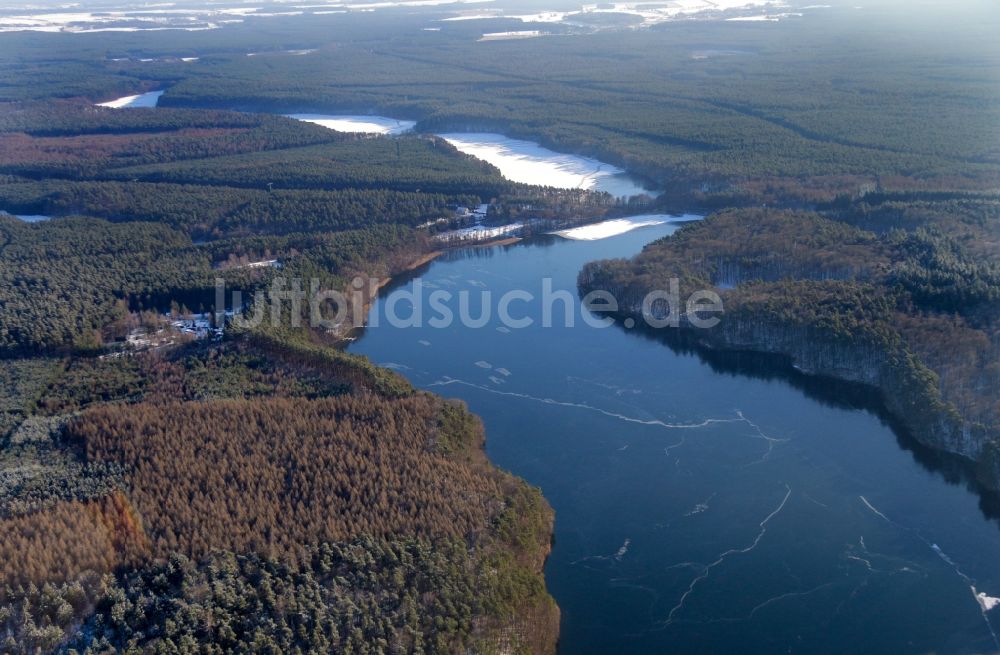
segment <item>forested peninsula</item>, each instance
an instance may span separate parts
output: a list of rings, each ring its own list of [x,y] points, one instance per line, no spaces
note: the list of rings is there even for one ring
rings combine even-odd
[[[1000,404],[995,392],[999,382],[1000,266],[991,257],[976,257],[951,234],[926,224],[911,231],[896,229],[878,234],[849,224],[857,216],[847,213],[836,221],[814,212],[762,209],[723,211],[649,245],[635,259],[592,262],[579,275],[580,292],[609,291],[618,299],[620,315],[636,319],[657,318],[667,310],[642,301],[650,291],[670,289],[671,280],[679,280],[682,298],[704,288],[719,292],[725,311],[710,315],[719,321],[711,327],[696,327],[687,307],[676,307],[679,325],[693,343],[711,349],[764,352],[779,355],[800,372],[861,383],[872,388],[898,423],[922,444],[972,460],[978,481],[993,490],[1000,488]]]

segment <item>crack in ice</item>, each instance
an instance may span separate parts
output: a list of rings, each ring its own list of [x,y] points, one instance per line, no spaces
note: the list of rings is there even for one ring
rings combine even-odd
[[[901,527],[886,516],[869,502],[865,496],[859,495],[860,500],[874,513],[891,524],[892,524],[898,527]]]
[[[766,441],[768,445],[767,451],[758,459],[745,466],[750,466],[768,460],[776,444],[784,443],[790,440],[768,436],[756,423],[746,417],[741,410],[735,410],[736,418],[709,418],[697,423],[671,423],[657,419],[644,419],[615,412],[584,403],[559,400],[511,391],[503,391],[448,376],[429,384],[427,388],[455,385],[461,385],[489,393],[528,400],[542,404],[586,410],[625,422],[649,426],[655,426],[671,430],[698,429],[717,424],[745,423],[753,428],[757,434],[748,437]],[[664,449],[665,454],[669,456],[671,451],[684,443],[683,437],[678,443],[669,446]],[[483,360],[475,364],[481,367],[489,364]],[[674,464],[679,465],[679,458]]]
[[[598,561],[621,561],[622,559],[627,553],[631,544],[631,538],[626,538],[620,548],[612,555],[590,555],[570,562],[570,565],[576,565],[584,562],[597,560]]]
[[[427,386],[429,387],[457,385],[466,386],[490,393],[529,400],[543,404],[582,409],[594,412],[626,422],[650,426],[657,426],[667,429],[692,429],[703,428],[715,424],[750,422],[741,415],[737,418],[727,419],[708,418],[698,423],[670,423],[656,419],[642,419],[621,414],[583,403],[572,402],[540,397],[522,393],[509,391],[502,391],[454,378],[446,377]]]
[[[802,597],[811,595],[826,588],[833,587],[840,583],[836,582],[828,582],[807,590],[787,592],[767,599],[752,608],[748,615],[741,617],[724,617],[702,621],[695,621],[685,620],[682,622],[701,625],[705,625],[717,623],[736,623],[750,621],[754,618],[757,612],[772,604],[776,603],[788,598]]]
[[[869,572],[874,573],[896,574],[897,573],[921,573],[921,567],[915,563],[905,559],[874,552],[868,549],[863,536],[859,536],[859,543],[857,547],[865,557],[855,554],[855,546],[849,544],[843,556],[847,559],[861,563]],[[903,566],[893,569],[877,568],[873,562],[876,559],[883,560],[888,563],[902,563]]]
[[[682,436],[678,442],[664,448],[664,454],[670,457],[670,451],[677,448],[681,446],[686,442],[686,438]]]
[[[792,492],[789,486],[785,484],[787,492],[778,507],[769,514],[759,523],[760,531],[749,545],[742,548],[729,549],[721,554],[715,561],[703,567],[702,572],[691,581],[688,587],[675,606],[671,609],[662,625],[667,626],[673,623],[676,613],[682,609],[687,599],[695,590],[699,583],[708,578],[712,569],[722,564],[731,556],[750,552],[756,548],[767,531],[767,524],[783,510]]]
[[[709,504],[717,495],[717,493],[712,493],[709,497],[702,502],[698,503],[690,510],[684,514],[684,517],[688,517],[696,515],[704,512],[709,509]]]
[[[767,442],[768,446],[767,450],[759,459],[749,463],[745,466],[751,466],[768,460],[774,448],[776,443],[785,443],[789,439],[782,439],[771,437],[764,433],[760,426],[745,417],[740,409],[735,411],[739,419],[751,426],[758,434],[751,438],[761,439]]]
[[[972,578],[961,570],[958,564],[947,555],[939,546],[923,537],[917,530],[901,525],[890,519],[880,511],[861,494],[860,499],[869,510],[895,527],[914,534],[917,538],[928,546],[947,564],[952,568],[955,572],[969,587],[973,597],[977,604],[984,622],[993,639],[998,651],[1000,651],[1000,639],[989,618],[988,613],[1000,604],[1000,599],[978,591]]]

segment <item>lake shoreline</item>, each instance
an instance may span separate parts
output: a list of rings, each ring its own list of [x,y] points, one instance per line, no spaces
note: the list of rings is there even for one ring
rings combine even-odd
[[[961,462],[922,447],[875,407],[871,390],[793,368],[785,359],[712,349],[689,333],[676,336],[688,346],[678,350],[639,330],[541,329],[536,309],[520,309],[518,314],[535,318],[536,327],[495,331],[496,320],[481,326],[395,328],[381,321],[350,349],[402,374],[418,388],[463,400],[489,427],[489,461],[539,485],[559,515],[555,546],[544,568],[546,585],[564,612],[560,647],[566,652],[603,652],[591,628],[605,616],[614,639],[638,639],[634,652],[653,652],[668,639],[696,638],[682,618],[670,629],[676,636],[659,638],[663,618],[689,585],[680,563],[710,561],[722,548],[751,543],[757,520],[785,505],[779,501],[791,486],[794,495],[755,556],[785,562],[777,546],[795,553],[801,521],[815,522],[813,539],[826,554],[822,564],[807,558],[792,565],[820,582],[872,574],[849,556],[869,557],[856,542],[861,534],[873,552],[887,553],[886,540],[899,530],[891,521],[922,532],[910,503],[963,495],[966,509],[983,530],[996,529],[983,496],[956,473]],[[530,289],[542,275],[554,275],[555,289],[566,289],[579,307],[574,278],[582,263],[602,257],[623,257],[622,242],[637,250],[675,229],[661,224],[598,241],[575,241],[544,236],[524,240],[525,247],[498,248],[487,254],[457,253],[418,273],[428,288],[490,289],[495,295],[513,289]],[[724,603],[732,591],[716,578],[697,588],[702,609]],[[921,568],[943,561],[925,544],[917,542],[883,556],[918,557]],[[396,295],[414,293],[413,277],[382,290],[379,304],[385,309]],[[814,620],[831,612],[839,599],[817,594]],[[966,586],[955,611],[980,616]],[[960,546],[930,529],[924,533],[952,555]],[[746,607],[797,586],[778,584],[748,601]],[[648,622],[644,610],[649,594],[666,599]],[[985,576],[980,562],[981,588],[993,596],[998,583]],[[719,537],[700,552],[690,552],[706,532]],[[824,584],[848,597],[856,581]],[[747,521],[734,527],[724,518],[739,507]],[[740,615],[723,607],[704,617]],[[818,526],[839,524],[835,539]],[[889,521],[867,508],[862,493]],[[905,478],[901,499],[892,485]],[[567,353],[588,353],[576,361],[565,359]],[[618,583],[627,576],[643,588]],[[666,566],[677,575],[657,576]],[[605,599],[585,601],[588,592]]]
[[[711,331],[711,336],[706,336],[706,331],[687,325],[682,317],[681,327],[666,330],[643,328],[649,337],[662,342],[667,347],[680,352],[690,352],[707,362],[738,374],[748,374],[738,362],[745,355],[754,358],[764,358],[777,375],[785,379],[808,395],[818,393],[810,389],[829,383],[854,390],[848,405],[853,408],[872,412],[889,425],[902,445],[911,450],[922,449],[926,451],[914,455],[921,459],[952,458],[954,466],[944,466],[949,475],[958,475],[979,494],[985,504],[1000,509],[1000,472],[992,455],[982,462],[962,451],[944,446],[933,425],[917,420],[903,410],[916,404],[930,402],[931,398],[901,399],[889,389],[870,383],[846,370],[837,371],[808,365],[803,361],[809,358],[808,350],[801,352],[771,348],[766,342],[749,343],[727,338],[724,333]],[[638,326],[644,321],[641,314],[630,312],[613,313],[617,323],[627,319],[636,320]],[[942,411],[939,426],[946,426],[955,419]],[[963,431],[962,424],[954,424],[948,429],[955,433]],[[815,350],[827,345],[814,341],[810,347]],[[730,359],[736,364],[718,363]],[[931,466],[940,467],[940,461]]]
[[[561,609],[546,586],[544,573],[555,538],[555,513],[543,495],[539,493],[544,523],[543,534],[537,534],[536,539],[522,540],[507,545],[514,560],[521,563],[525,571],[541,579],[542,596],[532,605],[519,607],[513,617],[480,616],[489,626],[486,637],[490,640],[507,643],[513,633],[520,644],[528,643],[537,655],[557,655]],[[345,352],[350,343],[359,338],[367,327],[371,308],[389,286],[404,279],[419,269],[430,264],[450,250],[484,248],[513,244],[521,241],[521,237],[512,237],[491,242],[431,250],[414,256],[389,275],[377,281],[363,305],[364,325],[349,330],[346,336],[339,340],[338,348]],[[490,459],[486,451],[484,439],[473,456],[482,458],[484,465],[499,470],[503,470]],[[517,484],[531,486],[523,478],[510,474]]]
[[[979,484],[994,493],[1000,490],[1000,444],[989,412],[975,413],[939,385],[939,376],[944,373],[935,351],[920,350],[921,343],[912,339],[912,321],[919,321],[924,314],[907,315],[891,300],[904,290],[893,285],[892,269],[879,260],[881,250],[894,248],[878,237],[813,214],[761,210],[717,212],[702,223],[645,249],[627,262],[601,261],[587,263],[580,275],[577,289],[582,295],[599,289],[613,293],[620,303],[616,315],[645,324],[645,296],[665,284],[671,275],[720,294],[725,310],[718,325],[699,330],[681,312],[675,329],[688,333],[698,346],[722,351],[767,353],[787,358],[789,366],[800,373],[867,385],[880,397],[887,410],[914,440],[929,448],[968,459]],[[773,259],[753,269],[753,255],[764,246],[754,235],[827,231],[840,231],[801,253],[793,250],[782,237],[768,241]],[[959,380],[975,381],[979,371],[972,367],[949,372]],[[848,272],[838,272],[846,261],[864,262]]]

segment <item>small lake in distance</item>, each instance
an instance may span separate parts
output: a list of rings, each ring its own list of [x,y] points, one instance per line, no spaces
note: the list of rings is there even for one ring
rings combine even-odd
[[[380,116],[355,115],[306,114],[289,114],[289,118],[312,123],[338,131],[357,133],[393,135],[400,134],[410,131],[416,125],[415,121],[398,120]]]
[[[157,106],[160,97],[163,95],[164,91],[153,91],[139,94],[126,96],[97,104],[97,106],[113,108],[153,108]]]
[[[560,153],[545,148],[534,142],[510,138],[501,134],[487,133],[445,133],[439,135],[463,153],[475,156],[497,167],[505,178],[515,182],[569,189],[584,189],[606,192],[616,197],[627,197],[643,194],[656,195],[627,174],[624,170],[592,158]]]
[[[619,168],[592,158],[555,152],[530,141],[510,138],[502,134],[488,133],[445,133],[437,134],[462,152],[476,157],[496,166],[504,177],[514,182],[568,189],[586,189],[606,192],[616,197],[627,197],[643,194],[657,195]],[[416,123],[380,116],[360,115],[293,114],[288,117],[315,123],[337,131],[392,135],[404,133],[412,129]]]

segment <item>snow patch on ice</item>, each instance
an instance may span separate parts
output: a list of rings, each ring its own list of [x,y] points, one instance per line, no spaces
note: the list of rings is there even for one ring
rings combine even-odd
[[[597,240],[619,235],[638,228],[660,225],[666,223],[698,220],[702,217],[694,215],[674,216],[662,214],[648,214],[608,220],[597,223],[556,231],[552,233],[564,238],[574,240]]]
[[[707,511],[710,507],[710,502],[716,495],[714,492],[709,498],[697,504],[683,516],[688,517],[693,516]]]
[[[975,586],[971,586],[972,592],[978,601],[983,612],[987,612],[1000,605],[1000,598],[990,596],[983,592],[978,592]]]
[[[493,12],[489,13],[485,13],[463,14],[443,19],[441,22],[459,22],[473,20],[495,19],[502,16],[499,12]]]
[[[520,39],[533,38],[547,35],[550,33],[537,30],[522,30],[518,31],[512,31],[484,33],[479,40],[480,42]]]
[[[514,182],[568,189],[588,189],[596,191],[605,191],[617,197],[638,195],[650,192],[626,177],[622,169],[591,158],[554,152],[534,142],[510,138],[501,134],[491,133],[445,133],[438,135],[462,152],[476,157],[496,166],[504,177]]]
[[[664,224],[665,220],[656,219],[638,220],[634,218],[624,218],[608,220],[598,223],[557,231],[553,233],[570,240],[598,240],[621,234],[638,228]]]

